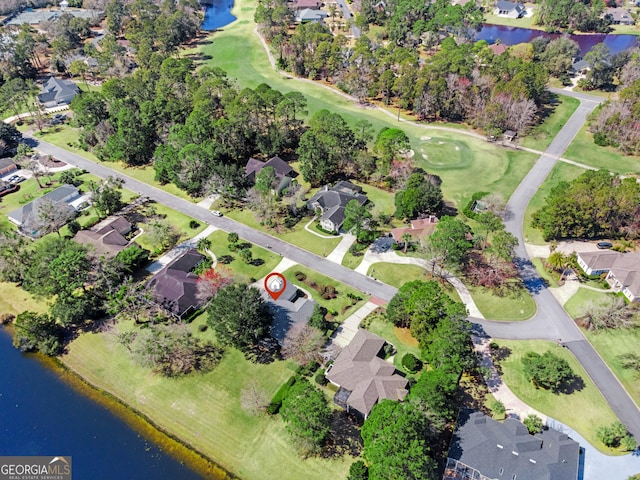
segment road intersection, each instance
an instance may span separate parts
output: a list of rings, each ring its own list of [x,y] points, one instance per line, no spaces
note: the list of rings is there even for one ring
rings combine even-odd
[[[551,294],[531,263],[524,246],[523,229],[524,213],[531,199],[586,121],[588,116],[603,100],[598,97],[550,89],[556,93],[572,96],[580,100],[580,105],[514,192],[507,205],[505,224],[508,230],[520,240],[516,250],[517,264],[522,278],[537,304],[537,313],[532,319],[522,322],[499,322],[470,317],[477,330],[494,338],[517,339],[538,339],[559,340],[570,349],[580,362],[608,402],[612,409],[635,437],[640,439],[640,410],[613,373],[597,353],[562,307]],[[228,232],[234,231],[242,238],[261,247],[268,248],[284,257],[388,302],[398,292],[395,288],[272,236],[226,217],[215,217],[205,208],[111,169],[106,164],[94,162],[76,154],[31,136],[30,139],[41,153],[47,154],[101,177],[115,176],[123,179],[125,187],[164,205]]]

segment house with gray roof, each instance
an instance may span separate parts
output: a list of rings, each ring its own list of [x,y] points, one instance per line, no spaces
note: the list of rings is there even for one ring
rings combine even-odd
[[[131,232],[132,226],[124,217],[117,217],[113,216],[105,219],[89,229],[78,231],[74,237],[74,240],[79,243],[91,246],[100,257],[112,258],[121,251],[128,247],[131,243],[124,236]]]
[[[184,319],[199,309],[200,303],[196,296],[198,276],[192,271],[206,258],[195,249],[191,248],[185,251],[169,263],[149,280],[147,287],[150,291],[155,302],[166,311],[178,319]]]
[[[74,82],[53,77],[50,77],[45,83],[40,94],[38,96],[38,100],[44,107],[49,108],[64,105],[69,105],[73,99],[80,91],[80,90]]]
[[[406,397],[408,380],[396,371],[394,365],[383,358],[386,341],[380,337],[364,329],[358,329],[357,333],[348,345],[343,349],[334,362],[327,370],[325,374],[327,379],[339,388],[334,397],[334,402],[346,410],[366,419],[372,409],[380,400],[387,399],[401,401]]]
[[[38,209],[38,205],[44,202],[50,202],[55,205],[64,204],[68,209],[70,214],[76,210],[72,203],[80,197],[80,193],[77,187],[69,184],[65,184],[52,191],[47,193],[41,197],[30,202],[12,211],[7,215],[9,220],[19,227],[22,227],[29,222],[31,216],[36,214]],[[37,232],[24,232],[30,235],[37,236]]]
[[[631,302],[636,302],[640,301],[640,253],[634,252],[628,253],[624,253],[612,251],[605,251],[603,252],[581,252],[577,254],[577,263],[587,275],[598,275],[607,274],[605,279],[615,292],[622,292],[625,297]]]
[[[517,480],[577,480],[579,472],[580,445],[563,433],[550,428],[531,436],[526,427],[518,420],[509,417],[501,423],[477,411],[462,409],[456,427],[450,446],[443,480],[489,480],[494,479]]]
[[[514,2],[503,0],[499,0],[496,4],[494,11],[494,15],[516,19],[522,17],[526,13],[526,9],[523,3],[519,2]]]
[[[347,181],[339,181],[332,187],[326,186],[318,192],[308,201],[307,206],[310,210],[314,210],[320,214],[319,222],[322,228],[330,232],[338,232],[344,222],[345,216],[344,214],[346,205],[352,200],[356,200],[360,205],[364,205],[368,200],[367,196],[362,193],[362,188]]]
[[[252,183],[255,183],[257,175],[266,167],[270,167],[274,169],[275,175],[279,181],[278,185],[273,188],[279,193],[291,184],[292,179],[296,177],[297,173],[290,167],[288,163],[278,156],[275,156],[265,162],[259,159],[251,158],[249,159],[245,167],[245,178]]]
[[[321,10],[306,8],[305,9],[298,11],[295,18],[296,22],[301,23],[307,23],[312,22],[323,23],[325,18],[329,16],[328,12]]]
[[[271,329],[271,336],[274,338],[282,345],[287,333],[295,324],[306,323],[313,314],[316,302],[306,295],[291,282],[287,282],[283,293],[275,300],[267,294],[266,290],[262,289],[262,295],[265,300],[270,312],[274,318]]]

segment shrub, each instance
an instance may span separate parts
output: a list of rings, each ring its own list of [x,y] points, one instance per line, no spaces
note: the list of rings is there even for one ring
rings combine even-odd
[[[282,402],[287,395],[291,387],[295,384],[296,380],[296,376],[291,376],[289,380],[280,387],[272,399],[267,409],[268,413],[274,415],[278,413],[282,405]]]
[[[205,324],[203,324],[199,326],[198,329],[200,332],[204,332],[207,330],[208,326]]]
[[[197,229],[200,225],[201,224],[197,221],[193,219],[189,221],[189,227],[192,229]]]
[[[319,367],[319,363],[315,361],[311,361],[302,367],[299,371],[300,376],[307,377],[317,370]]]
[[[489,407],[492,411],[494,419],[501,419],[505,418],[506,414],[506,409],[503,403],[497,399],[493,399],[489,405]]]
[[[411,373],[415,373],[419,371],[422,367],[422,363],[416,356],[411,353],[408,353],[403,356],[402,361],[402,365],[405,369]]]
[[[15,315],[8,313],[2,313],[4,314],[0,314],[0,325],[11,323],[15,318]]]
[[[228,250],[231,252],[235,252],[237,249],[238,248],[236,244],[234,243],[229,243],[228,246]]]
[[[359,460],[351,464],[349,471],[349,476],[348,474],[347,480],[368,480],[369,476],[368,468],[362,460]]]
[[[227,241],[231,244],[234,244],[238,242],[239,240],[239,235],[235,232],[230,232],[227,237]]]
[[[323,299],[328,300],[335,298],[337,294],[337,292],[334,286],[329,284],[327,284],[320,287],[321,291],[321,295]]]
[[[314,381],[318,384],[322,386],[326,386],[328,384],[328,380],[325,375],[325,371],[326,370],[322,369],[314,376]]]
[[[306,281],[307,277],[306,274],[300,271],[296,271],[294,274],[294,276],[298,281],[302,282]]]
[[[534,414],[531,414],[524,419],[523,423],[527,428],[530,434],[533,434],[541,432],[543,428],[543,423],[541,418]]]

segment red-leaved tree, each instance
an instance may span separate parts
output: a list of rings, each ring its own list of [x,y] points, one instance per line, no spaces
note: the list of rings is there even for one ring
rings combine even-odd
[[[196,297],[202,304],[206,304],[215,296],[220,289],[233,283],[233,275],[230,269],[221,265],[219,265],[214,268],[207,269],[199,275],[196,285],[197,290]]]

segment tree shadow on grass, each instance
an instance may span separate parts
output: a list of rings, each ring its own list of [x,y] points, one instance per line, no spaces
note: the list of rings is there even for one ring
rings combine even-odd
[[[564,394],[569,395],[576,392],[582,391],[585,387],[585,382],[581,377],[577,375],[573,375],[571,379],[563,383],[556,389],[554,391],[555,394]]]
[[[359,456],[362,450],[363,444],[360,432],[359,424],[356,418],[344,411],[337,411],[332,411],[330,423],[330,436],[324,449],[322,456],[326,458],[339,458],[347,454],[355,457]]]

